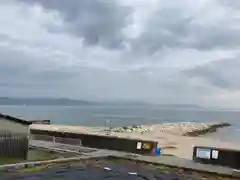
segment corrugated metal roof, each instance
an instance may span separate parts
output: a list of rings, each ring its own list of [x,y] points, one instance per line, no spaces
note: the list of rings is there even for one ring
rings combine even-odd
[[[32,124],[32,123],[26,120],[24,120],[10,116],[11,115],[7,115],[0,113],[0,118],[4,118],[4,119],[18,123],[25,125],[29,125]]]

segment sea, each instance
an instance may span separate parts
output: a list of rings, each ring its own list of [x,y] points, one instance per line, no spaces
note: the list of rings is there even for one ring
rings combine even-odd
[[[240,132],[240,111],[222,110],[188,109],[164,109],[157,106],[109,106],[111,105],[101,106],[86,105],[82,106],[0,106],[0,113],[2,113],[21,118],[28,120],[40,120],[44,119],[51,120],[51,124],[79,125],[90,126],[94,126],[101,127],[105,125],[106,121],[109,121],[111,127],[130,125],[154,124],[163,123],[192,122],[226,122],[231,124],[233,126],[220,129],[217,132],[205,135],[212,138],[216,138],[224,141],[228,141],[239,142]]]

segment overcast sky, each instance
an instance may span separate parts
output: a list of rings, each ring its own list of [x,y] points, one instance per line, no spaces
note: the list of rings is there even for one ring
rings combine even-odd
[[[234,0],[105,0],[0,0],[0,96],[27,97],[63,97],[92,100],[104,100],[127,99],[164,103],[197,104],[209,107],[214,106],[219,107],[240,108],[240,12],[240,0]]]

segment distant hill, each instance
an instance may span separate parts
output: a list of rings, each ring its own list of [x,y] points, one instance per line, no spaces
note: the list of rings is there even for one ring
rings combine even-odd
[[[198,105],[192,104],[160,104],[156,106],[160,107],[158,108],[169,109],[202,109],[204,108]]]
[[[18,98],[4,97],[0,97],[0,105],[29,105],[36,106],[40,105],[57,106],[72,106],[91,105],[102,105],[121,106],[142,106],[146,104],[147,103],[142,102],[124,101],[92,101],[80,100],[64,98]]]
[[[64,98],[18,98],[4,97],[0,97],[0,105],[22,105],[41,106],[45,106],[43,105],[50,106],[75,106],[92,105],[97,106],[95,105],[108,106],[142,106],[140,107],[149,106],[154,106],[159,108],[160,109],[203,109],[200,106],[192,104],[153,104],[140,101],[129,101],[125,100],[107,101],[94,101],[80,100]]]
[[[67,105],[75,106],[82,105],[92,105],[95,103],[91,102],[82,100],[75,100],[64,98],[28,98],[16,98],[0,97],[0,105]]]

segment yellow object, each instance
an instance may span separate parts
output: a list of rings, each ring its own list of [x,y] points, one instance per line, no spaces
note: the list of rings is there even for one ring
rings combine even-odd
[[[143,145],[143,149],[150,149],[151,147],[150,143],[144,143]]]

